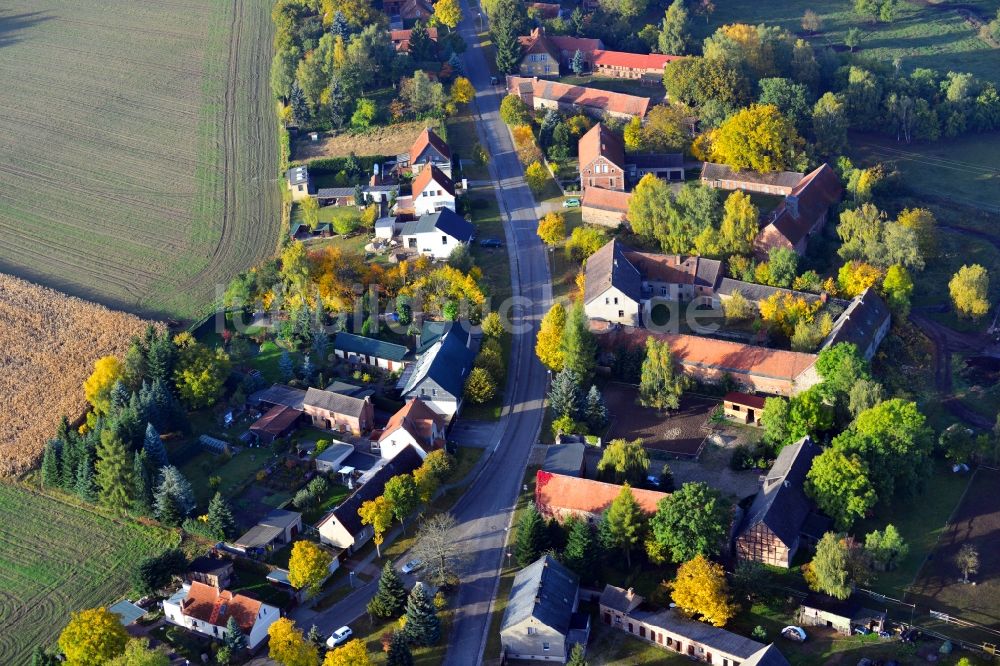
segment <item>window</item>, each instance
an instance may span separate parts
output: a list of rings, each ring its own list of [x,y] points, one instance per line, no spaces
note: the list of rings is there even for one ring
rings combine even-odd
[[[551,68],[550,65],[545,65],[544,68],[544,72],[547,74],[551,72]]]
[[[437,390],[438,389],[434,388],[432,390],[432,396],[437,396]]]
[[[448,243],[448,236],[446,235],[442,235],[441,240],[442,238],[442,245],[447,245]]]
[[[536,628],[532,627],[528,627],[527,630],[527,634],[530,635],[535,635],[537,632]]]
[[[605,299],[605,304],[610,304],[610,300],[607,296]]]
[[[612,177],[609,182],[611,188],[614,188],[615,186],[615,179],[616,178]]]
[[[550,643],[548,642],[543,642],[542,646],[544,651],[546,651],[550,650]]]
[[[624,318],[624,312],[623,310],[619,310],[618,313],[618,317],[620,318]]]
[[[619,300],[618,297],[614,297],[614,304],[616,304],[617,305]]]

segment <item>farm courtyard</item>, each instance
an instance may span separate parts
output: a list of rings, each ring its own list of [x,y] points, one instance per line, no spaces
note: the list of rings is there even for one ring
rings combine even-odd
[[[710,433],[708,426],[709,418],[718,401],[686,394],[682,397],[680,409],[671,411],[666,419],[656,410],[638,405],[638,389],[630,385],[612,382],[605,390],[605,398],[611,421],[607,440],[622,438],[629,440],[641,438],[645,447],[676,456],[691,457],[697,456],[705,439]]]
[[[110,3],[103,0],[11,0],[0,7],[0,42],[4,60],[0,72],[0,214],[0,270],[84,298],[146,315],[188,320],[205,314],[216,295],[216,286],[274,251],[280,222],[276,125],[267,79],[271,56],[271,2],[264,0],[156,3]]]

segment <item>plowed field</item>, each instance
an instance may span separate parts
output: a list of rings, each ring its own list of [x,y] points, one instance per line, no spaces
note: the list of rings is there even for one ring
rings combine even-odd
[[[174,0],[166,3],[117,0],[7,0],[0,9],[0,221],[0,270],[105,304],[146,315],[187,319],[206,313],[216,296],[216,285],[274,251],[279,225],[276,124],[267,83],[272,33],[269,0]]]

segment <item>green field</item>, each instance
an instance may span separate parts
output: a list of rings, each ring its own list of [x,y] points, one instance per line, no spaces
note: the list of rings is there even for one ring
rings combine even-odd
[[[114,603],[129,589],[128,570],[135,561],[176,543],[176,537],[164,530],[115,519],[17,486],[0,484],[0,663],[12,665],[27,664],[34,645],[46,646],[54,642],[67,621],[70,611]]]
[[[12,0],[0,8],[0,46],[4,51],[0,76],[0,246],[0,269],[78,296],[148,315],[192,319],[205,313],[215,298],[217,284],[225,284],[232,275],[274,252],[279,225],[276,120],[268,87],[272,27],[269,0],[145,3],[99,0]]]
[[[890,63],[897,57],[901,58],[903,69],[907,71],[920,67],[946,71],[970,72],[985,79],[1000,81],[1000,50],[992,49],[978,38],[976,29],[945,1],[923,0],[904,0],[900,5],[897,18],[890,24],[873,24],[853,13],[851,0],[787,0],[783,2],[762,2],[758,0],[729,0],[715,3],[716,8],[707,21],[693,16],[692,30],[698,42],[722,25],[737,22],[754,24],[763,23],[784,27],[794,34],[802,34],[801,19],[806,9],[811,9],[823,19],[823,29],[810,40],[816,48],[828,45],[841,48],[848,28],[859,27],[864,34],[858,52],[879,62]],[[966,0],[962,5],[974,8],[982,18],[992,18],[1000,6],[1000,0]]]

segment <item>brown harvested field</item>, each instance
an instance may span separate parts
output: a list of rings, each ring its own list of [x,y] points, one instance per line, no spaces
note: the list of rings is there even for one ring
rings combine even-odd
[[[409,151],[415,139],[428,124],[423,121],[411,121],[387,126],[379,126],[362,133],[353,133],[347,132],[332,136],[322,134],[318,142],[311,142],[305,133],[293,140],[291,157],[293,161],[307,161],[312,159],[328,157],[346,157],[352,152],[356,155],[373,155],[392,156]]]
[[[960,504],[941,537],[937,547],[920,572],[906,599],[921,607],[935,610],[1000,631],[1000,472],[981,468],[975,474]],[[961,583],[961,571],[954,564],[954,557],[964,543],[971,543],[979,550],[980,566],[978,572],[969,578],[975,585]],[[941,623],[934,624],[943,633],[974,641],[1000,642],[997,636],[972,628],[961,628]],[[933,495],[927,494],[924,501],[933,501]]]
[[[605,401],[612,421],[607,438],[642,439],[646,448],[680,456],[694,456],[698,454],[705,439],[710,433],[708,418],[719,401],[688,395],[682,397],[680,409],[665,415],[657,410],[641,407],[638,403],[638,387],[620,383],[609,383],[604,390]]]
[[[0,274],[0,365],[4,370],[0,375],[0,424],[0,476],[18,474],[36,462],[46,440],[52,437],[62,415],[68,415],[72,419],[82,414],[85,406],[82,385],[93,369],[94,360],[106,355],[124,355],[132,336],[142,332],[149,322],[129,314],[119,312],[12,277]]]

